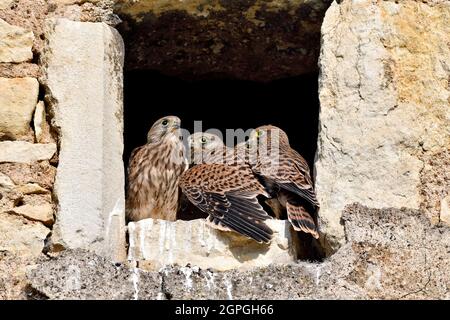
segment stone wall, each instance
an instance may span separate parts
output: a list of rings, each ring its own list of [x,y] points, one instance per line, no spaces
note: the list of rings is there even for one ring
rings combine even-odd
[[[39,67],[34,63],[35,53],[34,48],[35,36],[29,26],[14,22],[7,10],[15,4],[11,1],[3,2],[0,9],[0,206],[0,250],[3,254],[0,258],[1,270],[11,270],[2,276],[0,282],[0,298],[4,299],[21,295],[23,289],[20,285],[24,274],[24,267],[40,255],[44,248],[44,243],[52,228],[55,208],[52,198],[52,190],[56,167],[56,142],[50,132],[40,94],[40,87],[38,79]]]
[[[43,258],[36,269],[28,272],[28,277],[32,291],[36,296],[54,299],[290,299],[448,299],[450,284],[450,261],[449,257],[450,241],[450,228],[444,225],[434,226],[419,210],[397,209],[370,209],[356,204],[347,207],[343,215],[343,224],[348,241],[331,257],[322,263],[303,262],[254,268],[246,271],[233,270],[222,272],[190,266],[168,266],[157,272],[149,272],[113,264],[103,258],[86,251],[67,251],[57,258]]]
[[[332,4],[326,14],[322,28],[322,43],[320,61],[320,129],[315,169],[317,190],[321,208],[320,212],[321,228],[331,252],[345,243],[344,230],[340,222],[341,212],[346,205],[356,202],[375,208],[387,207],[421,209],[434,224],[442,220],[449,222],[445,215],[450,187],[450,125],[450,23],[450,1],[349,1]]]
[[[60,134],[61,125],[54,115],[59,113],[53,109],[56,98],[49,96],[49,88],[43,55],[49,40],[45,30],[50,20],[59,17],[67,17],[75,21],[94,22],[108,29],[105,23],[116,24],[119,20],[112,12],[112,1],[95,1],[39,0],[1,0],[0,5],[0,253],[0,299],[17,298],[26,298],[25,270],[34,264],[35,260],[45,252],[56,252],[68,247],[66,243],[52,241],[55,236],[54,222],[58,222],[61,209],[58,190],[54,188],[55,176],[61,176],[60,157],[66,154],[60,152],[63,140]],[[115,251],[111,248],[102,248],[111,256],[124,256],[124,236],[113,241],[122,241],[122,253]],[[101,69],[101,77],[109,75],[111,71]],[[111,106],[111,111],[114,115],[114,105],[109,101],[104,104]],[[105,237],[105,228],[102,223],[101,235]],[[115,125],[117,132],[121,132],[121,125]],[[114,199],[113,207],[106,210],[112,211],[118,199]],[[83,96],[74,90],[74,96]],[[107,191],[110,195],[114,197],[114,191]],[[115,234],[108,234],[113,238],[118,238]],[[117,90],[111,85],[110,92]],[[88,38],[93,34],[83,33]],[[103,50],[97,52],[103,57]],[[66,75],[72,70],[64,70]],[[98,107],[91,104],[85,107]],[[117,188],[122,189],[119,181]],[[76,185],[75,179],[70,185]],[[109,139],[105,139],[104,144],[108,143]]]
[[[320,130],[315,171],[318,196],[321,203],[320,224],[322,243],[331,256],[322,263],[295,262],[282,236],[275,255],[283,254],[286,264],[270,265],[261,252],[262,267],[249,266],[249,271],[229,270],[221,272],[187,265],[186,255],[175,261],[183,265],[166,267],[160,272],[142,270],[127,264],[111,264],[125,259],[125,236],[123,210],[122,123],[122,88],[123,44],[115,28],[120,21],[113,8],[122,14],[124,32],[141,28],[142,33],[128,34],[128,48],[135,51],[128,67],[161,68],[175,75],[212,73],[263,81],[314,70],[319,50],[319,31],[323,15],[330,1],[236,1],[234,6],[228,1],[186,1],[182,4],[164,0],[135,2],[123,0],[0,0],[0,299],[23,298],[336,298],[448,298],[450,266],[449,248],[450,198],[450,128],[449,124],[450,62],[450,3],[444,0],[414,1],[345,0],[331,3],[321,27],[320,70]],[[156,257],[143,249],[146,241],[161,241],[161,236],[145,234],[142,230],[134,236],[145,239],[135,258],[141,261]],[[238,266],[239,257],[224,249],[223,254]],[[202,256],[208,254],[200,241],[194,242]],[[138,59],[149,52],[153,58],[143,62]],[[195,33],[204,29],[210,31],[195,39]],[[149,33],[149,26],[163,32]],[[177,23],[183,28],[176,30],[170,28]],[[194,45],[186,48],[184,38]],[[193,57],[209,57],[198,62]],[[245,30],[235,29],[241,25],[248,26]],[[170,71],[168,62],[176,61]],[[152,41],[140,41],[148,35]]]

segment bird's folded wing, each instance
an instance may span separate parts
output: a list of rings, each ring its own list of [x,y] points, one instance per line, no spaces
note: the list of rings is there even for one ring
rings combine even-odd
[[[257,241],[266,243],[270,241],[273,233],[271,229],[264,223],[265,220],[270,219],[270,217],[256,199],[256,195],[230,193],[224,194],[209,192],[204,192],[198,187],[183,186],[183,191],[193,204],[210,215],[209,221],[219,227],[219,229],[229,229],[251,238]]]
[[[276,183],[279,187],[283,189],[294,193],[297,194],[308,201],[309,202],[316,207],[319,207],[319,205],[314,189],[309,185],[302,184],[297,181],[298,182],[292,182],[276,181]]]
[[[274,165],[270,162],[264,163],[254,168],[255,173],[266,179],[268,179],[280,188],[297,194],[308,201],[314,206],[319,207],[319,205],[313,186],[309,171],[309,168],[306,162],[299,154],[292,150],[292,152],[286,153],[283,154],[279,162]]]

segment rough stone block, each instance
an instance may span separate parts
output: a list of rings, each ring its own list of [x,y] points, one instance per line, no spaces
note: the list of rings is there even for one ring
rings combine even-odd
[[[0,78],[0,138],[13,139],[18,139],[30,132],[30,124],[35,107],[38,99],[39,87],[38,81],[34,78],[25,77],[27,78]]]
[[[24,62],[32,59],[33,55],[31,49],[32,49],[34,37],[33,32],[20,27],[11,25],[6,22],[2,19],[0,19],[0,62],[12,62],[16,63],[20,62]]]
[[[9,8],[13,1],[14,0],[0,0],[0,10],[8,9]]]
[[[56,144],[52,143],[46,144],[35,144],[27,142],[21,141],[5,141],[0,143],[0,163],[5,162],[23,163],[30,164],[30,163],[42,160],[48,160],[52,158],[55,153],[57,148]]]
[[[13,214],[3,213],[0,212],[0,251],[7,251],[18,255],[30,257],[37,257],[42,251],[44,247],[44,241],[50,232],[51,231],[40,222],[33,222],[19,216]]]
[[[375,208],[391,207],[419,209],[424,201],[421,193],[428,194],[421,186],[421,175],[425,172],[423,159],[448,149],[450,142],[450,129],[448,122],[450,115],[450,90],[448,84],[450,65],[450,48],[441,44],[450,42],[450,1],[439,1],[428,3],[413,1],[365,1],[353,1],[333,2],[326,14],[322,27],[322,43],[320,59],[320,127],[316,165],[316,188],[320,205],[321,231],[333,251],[344,242],[344,231],[340,221],[342,211],[346,205],[356,202]],[[430,218],[438,220],[439,209]]]
[[[114,265],[90,252],[79,250],[67,250],[55,259],[40,262],[36,268],[28,273],[29,284],[40,293],[52,299],[120,298],[127,299],[270,299],[449,299],[448,290],[450,275],[450,227],[433,225],[419,210],[397,209],[371,209],[358,205],[352,205],[345,209],[343,221],[349,242],[343,246],[333,255],[320,263],[301,261],[295,263],[257,267],[246,270],[231,270],[222,272],[191,266],[168,266],[158,271],[146,271]],[[414,231],[421,235],[416,237]]]
[[[52,241],[68,248],[86,248],[116,260],[125,259],[124,176],[124,170],[122,158],[123,146],[123,100],[122,96],[123,58],[124,52],[122,39],[116,30],[103,23],[76,22],[65,19],[50,19],[47,24],[46,37],[48,41],[48,49],[42,54],[42,63],[46,76],[45,81],[53,102],[50,106],[54,114],[54,127],[59,131],[60,151],[54,192],[58,200],[58,208]]]
[[[138,261],[140,268],[151,270],[158,270],[166,264],[176,264],[183,267],[189,264],[203,268],[209,268],[222,271],[238,268],[243,269],[258,266],[266,266],[270,264],[285,263],[290,263],[296,260],[297,254],[294,240],[296,235],[291,229],[289,221],[273,220],[266,222],[274,231],[273,241],[269,244],[261,244],[232,232],[225,232],[214,229],[208,226],[204,219],[170,222],[162,220],[147,219],[137,222],[128,223],[129,239],[130,244],[129,251],[129,260]]]

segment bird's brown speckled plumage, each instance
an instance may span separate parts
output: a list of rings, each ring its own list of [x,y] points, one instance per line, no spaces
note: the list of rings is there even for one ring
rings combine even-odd
[[[183,174],[180,181],[180,187],[189,200],[196,206],[209,215],[208,220],[213,227],[223,230],[232,230],[260,242],[269,242],[274,232],[263,222],[270,218],[258,201],[257,196],[261,195],[268,196],[263,186],[255,177],[249,166],[241,161],[237,161],[233,164],[223,163],[224,156],[217,157],[222,152],[233,154],[233,149],[226,150],[223,145],[215,144],[216,152],[203,152],[208,150],[202,150],[203,154],[211,156],[203,158],[204,163],[196,165]],[[219,159],[220,163],[213,163],[212,159]],[[194,149],[198,148],[194,143]]]
[[[179,126],[181,121],[176,117],[169,116],[158,120],[152,127],[149,132],[147,144],[137,148],[133,151],[130,160],[128,171],[128,180],[126,210],[126,215],[129,220],[136,221],[147,218],[161,219],[165,220],[174,221],[176,217],[178,206],[179,179],[181,175],[187,168],[187,161],[185,157],[185,149],[180,137]],[[167,127],[163,126],[163,119],[168,121]]]
[[[248,143],[249,149],[248,161],[254,173],[264,178],[266,187],[270,189],[276,193],[279,201],[287,210],[288,218],[295,230],[310,233],[317,239],[319,236],[317,226],[315,219],[316,213],[319,206],[314,189],[308,164],[301,155],[290,147],[289,141],[286,133],[277,127],[268,125],[259,127],[252,133]],[[300,199],[305,199],[313,209],[308,211],[305,206],[301,203]]]

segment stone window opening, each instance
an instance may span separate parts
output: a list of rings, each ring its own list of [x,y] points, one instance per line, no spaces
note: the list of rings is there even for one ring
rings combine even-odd
[[[307,160],[312,172],[317,144],[319,103],[318,98],[318,76],[316,72],[266,82],[218,78],[186,79],[182,77],[169,76],[159,71],[142,69],[137,69],[124,71],[124,168],[127,168],[130,155],[133,149],[146,143],[147,132],[154,121],[166,115],[177,115],[182,121],[182,127],[193,133],[195,121],[202,121],[203,132],[212,128],[219,129],[224,135],[226,129],[241,129],[246,130],[267,124],[272,124],[280,127],[288,133],[291,145],[295,149]],[[296,246],[297,259],[318,261],[324,258],[319,243],[307,234],[290,231],[296,234],[292,244]],[[205,218],[206,214],[182,208],[177,215],[178,220],[188,221]],[[299,101],[298,110],[292,111],[294,101]],[[262,202],[269,214],[273,214],[269,206]],[[158,230],[168,237],[167,231]],[[282,219],[286,220],[285,211]],[[139,222],[140,227],[146,222]],[[244,107],[246,112],[240,112]]]
[[[319,3],[316,8],[307,4],[279,9],[274,13],[268,8],[259,9],[251,4],[238,2],[236,6],[223,2],[227,11],[216,11],[210,8],[199,15],[183,8],[161,9],[142,8],[133,4],[126,4],[120,8],[122,23],[117,27],[125,42],[124,83],[124,167],[126,171],[130,155],[133,149],[146,143],[147,133],[154,121],[166,115],[177,115],[182,121],[182,127],[193,133],[194,121],[202,121],[203,131],[213,128],[225,133],[225,129],[241,129],[246,130],[267,124],[275,125],[287,132],[292,147],[306,159],[313,175],[319,125],[318,70],[317,64],[320,46],[320,24],[327,3]],[[270,247],[276,246],[277,241],[288,241],[277,245],[285,252],[272,253],[271,248],[255,247],[255,244],[238,243],[228,239],[217,240],[220,235],[199,225],[199,219],[203,221],[206,215],[200,214],[196,215],[182,210],[177,214],[178,222],[143,221],[128,224],[129,259],[138,260],[141,267],[151,269],[174,262],[196,264],[198,256],[171,252],[174,247],[180,247],[182,242],[193,242],[187,247],[198,246],[205,256],[213,256],[210,261],[214,260],[214,245],[220,240],[225,245],[217,250],[225,256],[229,255],[231,261],[227,268],[235,268],[257,259],[248,256],[268,255],[266,262],[283,263],[299,259],[321,261],[324,257],[322,246],[309,235],[291,231],[289,221],[277,221],[276,239]],[[196,238],[180,238],[180,233],[197,233],[203,235]],[[218,265],[209,266],[206,258],[201,266],[214,267]],[[276,255],[287,256],[278,259]]]
[[[275,239],[268,248],[254,243],[241,243],[232,237],[223,239],[198,219],[180,215],[181,219],[175,223],[152,221],[125,224],[125,173],[131,151],[145,142],[147,132],[154,121],[164,115],[176,115],[182,119],[183,127],[191,131],[195,120],[203,120],[203,129],[248,129],[267,124],[277,125],[288,133],[292,146],[306,158],[312,170],[317,146],[319,101],[318,96],[318,60],[320,45],[320,24],[326,6],[311,8],[300,4],[298,8],[286,8],[273,12],[264,8],[256,15],[259,19],[241,20],[243,10],[231,6],[228,12],[218,11],[206,17],[176,10],[165,13],[142,12],[143,17],[137,17],[126,10],[117,10],[123,22],[114,28],[105,24],[85,23],[62,18],[48,21],[45,33],[46,46],[38,59],[43,71],[43,87],[52,127],[58,138],[59,161],[53,193],[57,210],[55,227],[50,240],[54,247],[87,248],[117,261],[134,260],[152,270],[162,265],[177,263],[181,265],[188,263],[209,267],[211,251],[217,250],[216,258],[227,256],[226,269],[238,268],[242,265],[255,266],[252,262],[262,256],[264,264],[293,262],[299,258],[318,261],[323,257],[320,245],[314,246],[300,234],[291,234],[289,222],[274,219]],[[177,247],[185,254],[181,260],[174,259],[174,243],[201,248],[202,253],[195,258],[186,248]],[[290,111],[293,100],[303,117],[293,117]],[[175,239],[175,234],[199,235],[196,239]],[[248,106],[252,113],[240,114],[239,109]],[[211,111],[224,110],[219,118]],[[301,28],[307,20],[308,28]]]

